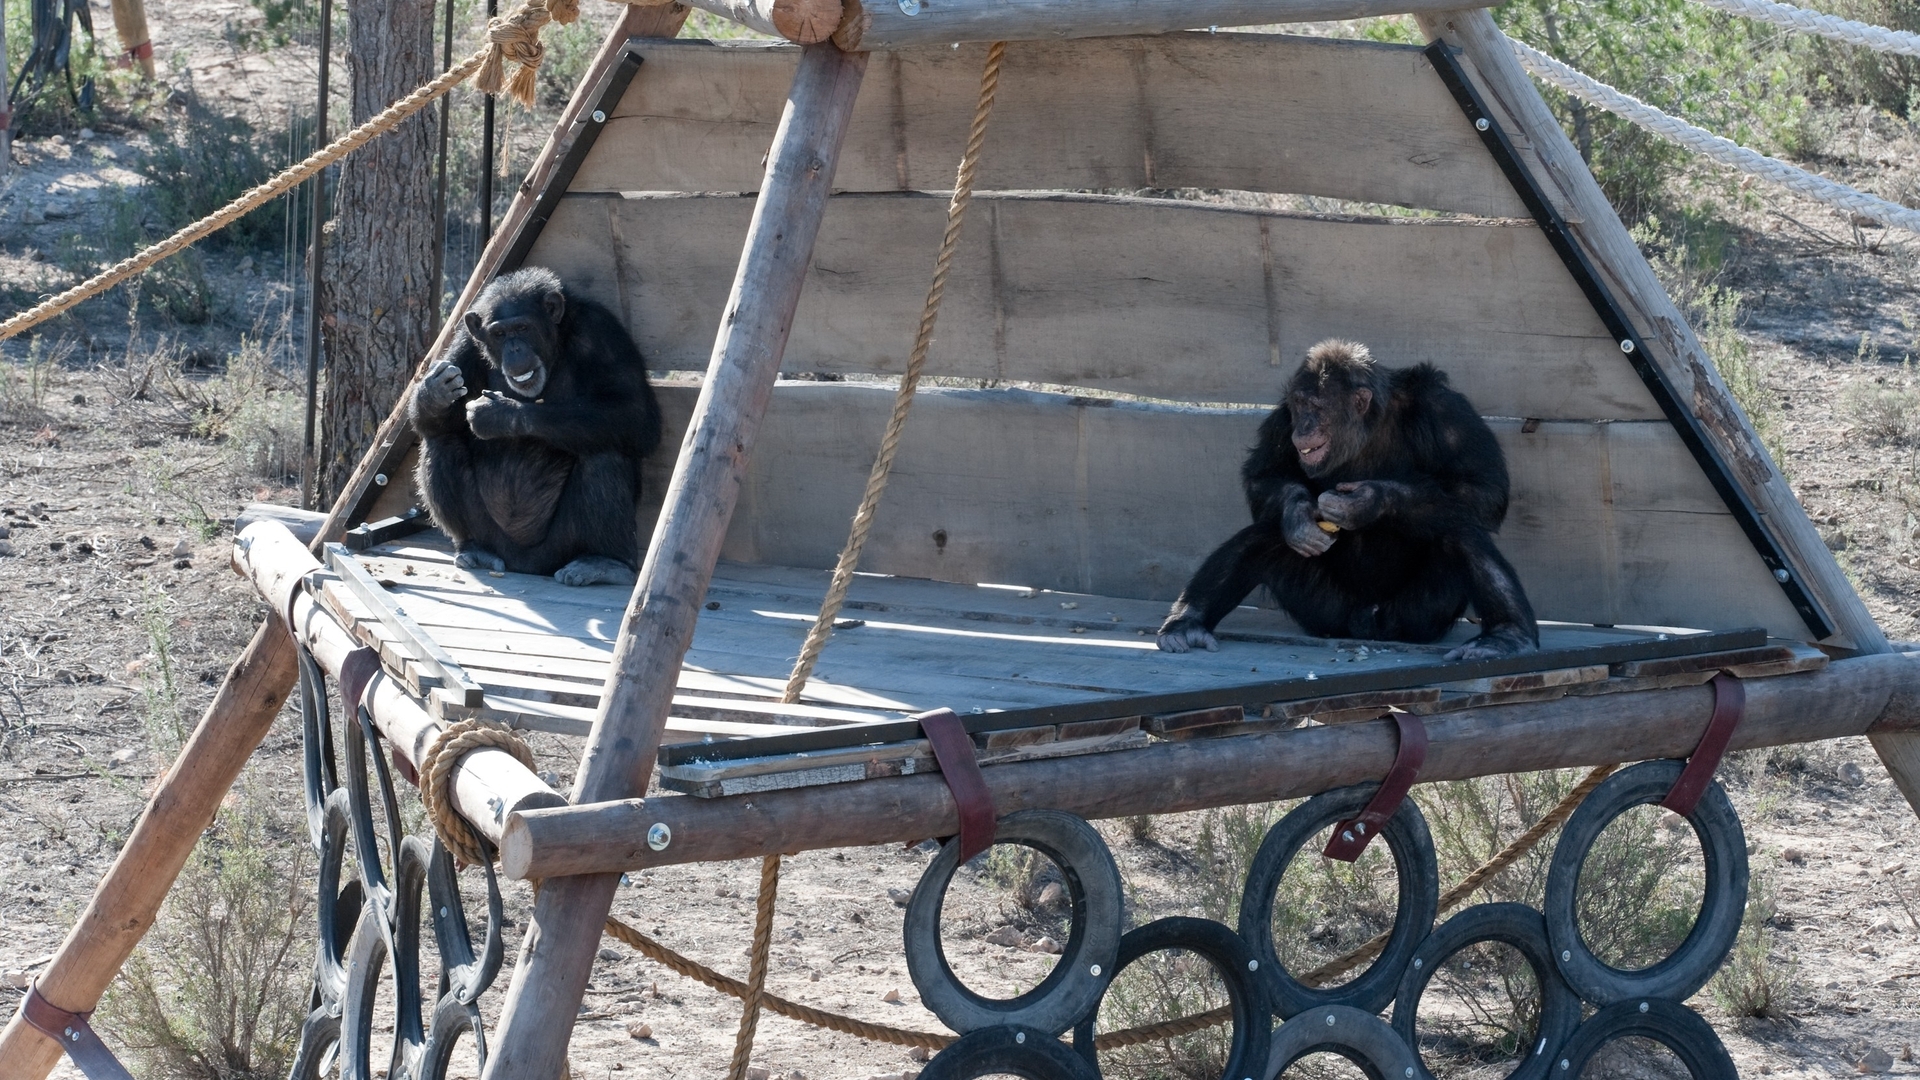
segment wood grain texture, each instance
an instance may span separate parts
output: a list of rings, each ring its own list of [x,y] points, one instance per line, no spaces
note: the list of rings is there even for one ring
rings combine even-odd
[[[1501,217],[1525,217],[1522,205],[1418,48],[1273,35],[1175,34],[1161,38],[1009,43],[977,182],[978,190],[1193,188],[1295,193]],[[641,45],[645,63],[572,183],[575,192],[663,191],[754,192],[799,50],[765,43],[688,41]],[[875,56],[836,179],[837,191],[950,190],[974,109],[986,45],[884,52]]]
[[[509,819],[502,849],[504,871],[514,877],[628,869],[952,835],[958,824],[952,798],[939,776],[911,776],[716,799],[671,796],[517,814]],[[1380,778],[1391,767],[1398,743],[1393,723],[1384,720],[1170,743],[1103,756],[1097,769],[1075,759],[1000,765],[982,771],[1000,814],[1044,806],[1091,818],[1183,811],[1310,795],[1331,788]],[[1421,779],[1427,782],[1686,755],[1696,745],[1712,712],[1712,689],[1691,687],[1498,706],[1441,715],[1426,721],[1431,742]],[[1864,734],[1887,709],[1892,694],[1920,692],[1920,657],[1888,653],[1836,662],[1823,671],[1750,681],[1745,719],[1733,736],[1732,749],[1744,749]],[[643,836],[653,822],[668,823],[676,840],[663,853],[649,850]]]
[[[1359,338],[1387,367],[1436,362],[1484,414],[1549,419],[1657,419],[1657,406],[1537,228],[1529,223],[1323,218],[1168,199],[1004,195],[977,197],[953,264],[927,374],[1070,385],[1171,400],[1270,404],[1312,344],[1329,336]],[[619,311],[653,369],[700,369],[755,200],[743,197],[567,197],[530,258],[560,272],[574,289]],[[911,344],[944,222],[945,201],[928,195],[837,196],[828,209],[785,365],[791,371],[898,374]]]
[[[1421,16],[1422,31],[1462,50],[1473,63],[1482,92],[1507,113],[1544,169],[1544,182],[1565,192],[1579,213],[1570,229],[1639,331],[1649,353],[1695,415],[1793,565],[1810,593],[1824,609],[1837,630],[1828,643],[1872,653],[1888,650],[1887,640],[1834,560],[1688,324],[1670,298],[1512,52],[1508,40],[1484,10],[1476,9]],[[1805,638],[1804,628],[1787,636]]]
[[[1130,34],[1157,34],[1184,28],[1349,19],[1436,9],[1429,0],[1099,0],[945,0],[916,7],[912,15],[891,0],[848,0],[848,11],[835,40],[845,48],[870,50],[908,45],[944,45],[950,42],[1090,37]]]
[[[841,0],[689,0],[689,5],[739,23],[764,34],[774,35],[802,45],[825,41],[835,33],[845,13]]]
[[[863,558],[862,570],[957,581],[1029,586],[1169,602],[1211,548],[1248,520],[1236,468],[1254,438],[1262,412],[1104,401],[1017,390],[922,391]],[[1760,625],[1781,638],[1805,635],[1803,626],[1671,428],[1663,421],[1620,423],[1546,422],[1528,434],[1519,420],[1491,423],[1508,457],[1515,496],[1499,544],[1518,569],[1540,618],[1576,622],[1721,628]],[[890,407],[891,391],[874,385],[781,383],[723,552],[732,561],[818,568],[833,565]],[[682,430],[693,400],[689,388],[663,386],[660,396],[669,434]]]

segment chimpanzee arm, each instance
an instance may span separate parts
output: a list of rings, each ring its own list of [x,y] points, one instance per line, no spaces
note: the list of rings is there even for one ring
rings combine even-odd
[[[486,361],[477,345],[462,331],[454,346],[442,360],[429,365],[428,371],[414,387],[409,402],[409,417],[417,433],[424,439],[468,432],[465,403],[479,395],[486,385]]]
[[[1403,457],[1393,476],[1337,485],[1320,496],[1316,507],[1322,518],[1344,529],[1359,529],[1382,521],[1409,535],[1428,538],[1448,537],[1471,525],[1489,532],[1498,528],[1507,510],[1509,479],[1503,455],[1491,431],[1464,397],[1442,385],[1428,388],[1401,414],[1398,439]]]
[[[1469,599],[1480,619],[1482,631],[1477,637],[1448,653],[1447,659],[1482,659],[1515,655],[1537,649],[1539,636],[1536,619],[1515,571],[1500,552],[1488,532],[1477,527],[1467,527],[1448,541],[1459,553],[1467,571]]]

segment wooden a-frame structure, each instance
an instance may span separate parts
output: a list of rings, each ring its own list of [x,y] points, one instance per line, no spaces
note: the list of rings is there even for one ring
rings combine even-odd
[[[1516,474],[1515,513],[1502,537],[1545,618],[1594,626],[1762,627],[1771,638],[1821,646],[1795,677],[1755,681],[1736,747],[1867,733],[1908,800],[1920,807],[1920,675],[1870,619],[1721,380],[1486,12],[1412,0],[1045,0],[840,4],[817,0],[712,0],[699,5],[797,40],[801,47],[675,42],[687,7],[631,6],[597,57],[446,324],[499,271],[543,264],[622,314],[656,368],[705,371],[700,385],[661,387],[678,452],[657,462],[658,523],[611,652],[570,804],[504,753],[481,749],[462,759],[451,794],[456,811],[502,848],[508,876],[545,878],[487,1066],[487,1077],[556,1076],[621,868],[951,834],[955,807],[936,777],[893,778],[880,821],[857,784],[780,791],[756,800],[642,800],[718,560],[796,567],[830,566],[881,410],[859,383],[781,383],[780,371],[896,374],[938,231],[942,199],[969,115],[983,41],[1011,40],[981,191],[943,321],[936,372],[1176,402],[1139,408],[1073,395],[1004,391],[928,395],[865,565],[905,577],[1027,585],[1162,602],[1239,510],[1230,469],[1260,413],[1210,404],[1263,404],[1308,342],[1333,332],[1364,338],[1389,365],[1435,360],[1494,422]],[[287,620],[335,677],[349,645],[302,586],[304,556],[273,561],[261,540],[236,558],[276,611],[246,649],[38,988],[60,1009],[89,1010],[147,927],[202,828],[287,697],[296,673]],[[1256,748],[1183,744],[1182,774],[1221,777],[1203,792],[1161,783],[1172,759],[1113,754],[1068,771],[1044,760],[995,770],[999,807],[1054,806],[1088,817],[1291,797],[1380,776],[1395,755],[1391,725],[1361,723],[1293,732]],[[1642,679],[1635,694],[1508,704],[1497,720],[1436,729],[1427,780],[1688,753],[1706,720],[1704,686]],[[396,409],[317,539],[405,508],[409,434]],[[1167,31],[1411,12],[1438,49]],[[1039,193],[1184,188],[1306,194],[1441,213],[1404,219],[1298,214],[1189,200]],[[393,676],[375,685],[397,755],[418,755],[439,724]],[[61,1048],[15,1017],[0,1037],[0,1080],[44,1077]],[[661,821],[672,824],[672,851],[644,838]]]

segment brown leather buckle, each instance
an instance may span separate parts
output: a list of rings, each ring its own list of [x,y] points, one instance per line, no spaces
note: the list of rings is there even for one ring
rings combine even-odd
[[[29,989],[20,1006],[20,1014],[28,1024],[58,1043],[88,1080],[133,1080],[131,1075],[87,1023],[92,1012],[69,1012],[51,1004],[38,990],[37,981]]]
[[[1664,808],[1683,816],[1690,815],[1712,780],[1729,745],[1731,736],[1744,716],[1745,696],[1743,682],[1723,670],[1710,681],[1714,691],[1714,706],[1711,718],[1700,740],[1675,783],[1661,804]]]
[[[1335,826],[1331,839],[1322,853],[1327,857],[1350,863],[1356,861],[1377,834],[1394,815],[1416,781],[1427,752],[1429,740],[1423,721],[1412,713],[1396,712],[1392,714],[1398,730],[1398,746],[1394,763],[1378,789],[1359,816]]]
[[[978,763],[971,739],[959,717],[948,708],[914,716],[931,744],[943,777],[955,801],[959,818],[959,861],[963,864],[992,844],[996,829],[996,816],[991,797]]]

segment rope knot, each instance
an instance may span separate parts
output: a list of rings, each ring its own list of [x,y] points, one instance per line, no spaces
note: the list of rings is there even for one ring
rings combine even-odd
[[[485,59],[474,81],[476,88],[491,95],[499,95],[504,89],[511,98],[528,107],[534,104],[537,71],[544,57],[545,47],[539,40],[539,31],[550,21],[565,25],[578,19],[578,0],[530,0],[525,4],[506,15],[489,20],[487,34],[489,45]],[[508,61],[518,65],[509,82],[505,75],[505,65]]]
[[[462,757],[471,750],[489,747],[506,751],[532,771],[537,768],[531,749],[512,730],[497,722],[481,719],[470,719],[454,723],[439,734],[422,757],[418,770],[420,796],[438,837],[444,846],[463,863],[474,865],[490,863],[494,857],[490,845],[453,809],[448,789],[454,768]]]

